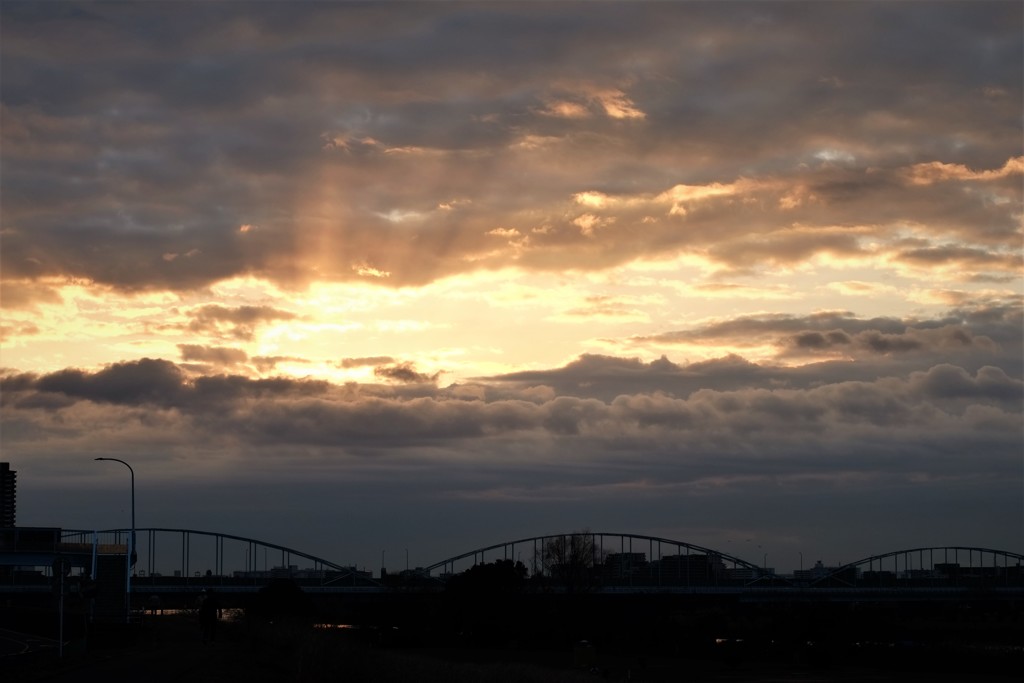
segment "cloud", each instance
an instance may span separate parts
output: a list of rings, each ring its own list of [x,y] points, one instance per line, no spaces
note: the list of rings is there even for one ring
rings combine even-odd
[[[817,256],[826,254],[841,257],[863,257],[867,255],[860,243],[860,237],[857,230],[841,229],[822,229],[814,230],[792,229],[751,238],[722,242],[711,247],[707,252],[711,258],[732,268],[747,268],[755,265],[804,263],[812,260]]]
[[[27,280],[18,281],[5,279],[0,282],[0,302],[6,310],[16,309],[35,310],[40,303],[51,304],[61,302],[61,298],[55,286],[50,283]]]
[[[899,252],[895,258],[913,265],[929,267],[940,265],[970,272],[993,270],[1007,272],[1018,270],[1024,262],[1019,253],[999,253],[977,248],[971,248],[958,245],[944,245],[946,246],[909,249]]]
[[[851,311],[825,311],[808,316],[795,316],[787,314],[774,314],[743,316],[708,323],[693,329],[667,332],[651,337],[640,337],[635,341],[653,341],[663,343],[680,343],[695,342],[710,343],[728,341],[751,344],[759,343],[766,339],[774,340],[783,332],[799,333],[805,331],[850,327],[854,329],[869,328],[887,332],[903,330],[905,325],[900,320],[879,318],[866,321],[857,319]]]
[[[823,352],[836,351],[846,357],[863,354],[893,354],[930,351],[936,353],[969,349],[971,347],[993,353],[999,349],[991,340],[983,336],[975,336],[969,327],[961,325],[948,325],[940,328],[924,329],[907,328],[903,333],[885,333],[875,330],[865,330],[852,334],[839,329],[825,332],[807,331],[798,333],[780,341],[781,346],[791,346],[794,350],[802,352]]]
[[[372,357],[346,358],[340,362],[340,367],[347,369],[366,366],[378,366],[395,363],[394,359],[388,356],[376,356]]]
[[[16,323],[12,324],[6,324],[0,325],[0,342],[12,338],[26,337],[30,337],[39,333],[39,328],[35,324],[29,323]]]
[[[1024,11],[1018,3],[612,3],[425,3],[403,11],[387,3],[200,3],[185,13],[165,4],[0,3],[3,178],[0,272],[5,363],[0,398],[4,451],[48,486],[67,485],[37,509],[64,505],[78,519],[93,476],[77,464],[88,455],[138,458],[157,514],[173,525],[200,509],[180,506],[185,484],[203,483],[202,512],[227,515],[228,500],[267,500],[267,516],[230,518],[241,527],[298,519],[271,505],[309,506],[295,533],[334,539],[321,511],[329,504],[357,530],[455,529],[484,536],[579,517],[582,524],[662,526],[702,534],[755,525],[766,535],[777,522],[833,544],[837,523],[870,539],[901,537],[891,519],[911,519],[920,509],[957,511],[912,535],[958,533],[973,546],[1021,535],[990,524],[1019,508],[1021,424],[1020,153]],[[459,380],[443,387],[439,357]],[[858,297],[837,306],[835,292]]]
[[[704,185],[677,185],[654,198],[654,202],[672,204],[668,214],[686,216],[689,212],[688,205],[719,198],[724,198],[747,193],[756,188],[757,184],[743,179],[726,184],[716,182]]]
[[[116,420],[125,406],[137,414],[131,430],[158,440],[169,419],[197,442],[228,435],[256,451],[316,444],[343,459],[352,447],[404,462],[395,449],[413,454],[428,441],[443,449],[436,456],[416,455],[443,463],[459,452],[478,451],[485,462],[489,451],[513,437],[526,449],[584,448],[594,468],[624,450],[636,454],[620,464],[630,469],[642,462],[657,468],[680,466],[701,477],[716,469],[710,458],[732,458],[732,467],[755,474],[766,461],[786,471],[870,471],[874,458],[857,464],[858,446],[883,440],[895,453],[901,444],[914,453],[933,452],[934,467],[952,472],[966,466],[945,458],[944,438],[965,444],[980,439],[1000,446],[985,458],[993,463],[1019,456],[1022,382],[991,366],[973,372],[948,364],[873,380],[833,380],[799,387],[800,381],[770,386],[796,370],[766,370],[731,360],[682,367],[664,360],[651,364],[610,357],[586,357],[564,368],[582,386],[601,382],[646,383],[645,391],[622,390],[609,399],[570,391],[541,399],[529,390],[472,398],[432,386],[425,394],[405,396],[382,387],[367,392],[320,382],[278,379],[254,380],[236,376],[202,377],[189,382],[171,362],[151,360],[121,364],[93,373],[69,370],[42,376],[10,375],[4,376],[4,420],[11,425],[37,424],[42,429],[57,414],[63,427],[88,440],[85,419]],[[910,472],[922,465],[913,456],[887,465]],[[688,395],[677,392],[680,375],[700,382]],[[396,379],[421,382],[423,378],[403,365]],[[108,433],[111,450],[131,446]],[[543,461],[530,456],[520,466],[533,469]],[[156,420],[150,427],[141,415],[151,412]],[[11,444],[25,447],[16,429]],[[815,454],[834,453],[824,462]],[[535,379],[518,375],[505,381]]]
[[[612,119],[643,119],[647,116],[624,91],[618,88],[591,84],[573,85],[559,84],[556,88],[557,94],[543,97],[544,106],[536,110],[540,115],[569,119],[583,119],[602,114]]]
[[[184,374],[172,362],[156,359],[144,359],[134,363],[117,363],[94,373],[69,369],[39,377],[33,384],[41,392],[60,394],[73,398],[117,404],[148,404],[167,405],[179,402],[185,390]]]
[[[179,344],[178,347],[183,361],[199,361],[219,366],[232,366],[248,361],[248,356],[243,350],[226,347],[214,347],[189,344]]]
[[[873,225],[883,239],[912,222],[964,241],[967,248],[1012,247],[1018,223],[1020,157],[1014,104],[1020,91],[1018,8],[989,5],[965,15],[957,6],[934,11],[927,30],[908,19],[917,8],[849,7],[800,14],[785,6],[744,7],[739,16],[701,5],[654,6],[635,13],[615,2],[581,13],[572,5],[525,11],[515,5],[426,8],[401,20],[390,7],[308,6],[291,18],[266,5],[242,20],[230,9],[209,8],[180,17],[155,7],[132,14],[101,6],[71,13],[4,8],[5,279],[81,278],[123,290],[194,291],[234,276],[252,275],[290,286],[315,279],[374,279],[394,288],[422,284],[462,272],[508,265],[547,271],[553,263],[598,270],[636,258],[705,250],[723,236],[735,245],[716,254],[735,268],[752,259],[807,258],[792,245],[761,245],[774,255],[738,247],[792,227]],[[572,197],[606,197],[590,227],[573,226]],[[499,249],[483,236],[498,226],[533,238]],[[823,250],[858,251],[853,238],[834,238]],[[467,200],[458,212],[435,210],[454,196]],[[948,193],[950,182],[985,186],[969,193]],[[979,92],[1005,93],[972,107]],[[838,37],[830,43],[805,39],[822,33]],[[156,21],[164,28],[158,39],[146,28]],[[945,135],[961,129],[968,144]]]
[[[631,300],[627,297],[615,297],[599,295],[585,297],[582,306],[569,309],[555,317],[560,320],[583,322],[596,319],[610,321],[631,322],[646,321],[648,316],[636,302]]]
[[[826,311],[808,316],[794,316],[786,314],[743,316],[707,324],[693,329],[668,332],[653,337],[637,337],[634,341],[652,341],[666,344],[681,343],[724,343],[755,345],[767,341],[785,346],[791,343],[806,348],[822,348],[835,345],[859,345],[867,349],[896,348],[902,346],[908,348],[940,347],[944,348],[968,346],[975,343],[989,349],[996,348],[984,336],[975,334],[972,322],[962,318],[965,312],[955,312],[944,318],[929,320],[885,318],[862,319],[847,311]],[[1006,317],[1000,321],[1004,326],[1000,335],[1004,337],[1011,329],[1016,316],[1004,308]],[[906,341],[887,344],[884,339]]]
[[[274,370],[278,364],[288,362],[286,363],[304,364],[309,362],[308,359],[292,356],[255,356],[250,359],[259,372],[269,372]]]
[[[187,327],[191,332],[221,336],[242,340],[251,340],[258,325],[281,320],[286,321],[296,319],[296,314],[266,306],[241,306],[232,308],[209,303],[189,312],[191,319]]]
[[[69,369],[45,374],[4,371],[0,377],[0,416],[6,450],[36,468],[57,467],[69,451],[81,456],[130,457],[144,469],[150,490],[181,485],[182,470],[213,488],[241,480],[258,487],[269,475],[282,495],[291,484],[329,480],[338,489],[419,501],[435,512],[454,501],[517,501],[554,514],[560,504],[602,522],[601,510],[616,500],[672,510],[681,490],[716,507],[765,486],[791,500],[825,489],[898,500],[903,496],[965,496],[979,488],[1002,501],[999,482],[1018,481],[1024,384],[1021,380],[1019,306],[989,307],[950,313],[961,322],[877,320],[833,313],[814,318],[766,318],[695,332],[740,334],[755,329],[810,352],[861,348],[856,360],[789,367],[755,364],[733,355],[698,363],[587,355],[558,368],[514,373],[443,387],[411,364],[380,357],[348,358],[350,367],[375,367],[383,383],[367,384],[226,375],[195,376],[169,361],[152,359],[115,364],[95,371]],[[933,362],[936,353],[959,362]],[[994,346],[1010,344],[1002,355]]]
[[[585,105],[576,102],[561,100],[549,100],[542,109],[539,110],[542,115],[574,119],[575,118],[586,118],[591,115],[588,109]]]
[[[412,384],[427,383],[435,383],[440,375],[440,372],[430,375],[423,373],[417,372],[411,362],[405,362],[392,365],[379,365],[374,368],[374,375],[383,379]]]
[[[915,185],[929,185],[935,183],[950,181],[962,181],[969,180],[986,181],[1003,179],[1011,176],[1024,174],[1024,157],[1019,156],[1008,159],[1004,165],[998,169],[979,171],[975,171],[962,164],[953,164],[936,161],[916,164],[910,168],[907,175],[909,182]]]

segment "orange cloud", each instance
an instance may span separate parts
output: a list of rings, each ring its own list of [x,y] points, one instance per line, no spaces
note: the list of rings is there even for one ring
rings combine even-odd
[[[911,167],[907,174],[910,183],[914,185],[929,185],[934,183],[955,180],[970,180],[989,181],[1001,179],[1014,175],[1024,174],[1024,156],[1010,158],[1000,169],[980,171],[973,170],[962,164],[954,164],[935,161],[917,164]]]

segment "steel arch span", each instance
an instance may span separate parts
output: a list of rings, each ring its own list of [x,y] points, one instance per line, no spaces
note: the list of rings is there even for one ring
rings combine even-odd
[[[135,528],[138,562],[133,570],[143,576],[163,576],[165,571],[184,579],[210,577],[245,576],[256,578],[295,574],[292,560],[297,558],[312,563],[311,567],[302,569],[303,578],[320,578],[324,584],[357,578],[373,583],[365,572],[358,572],[353,566],[344,566],[309,553],[282,545],[238,535],[192,529],[158,528]],[[91,530],[65,529],[62,533],[62,542],[85,546],[116,547],[124,548],[133,530],[124,528],[95,531]],[[172,541],[167,544],[167,536],[172,536]]]
[[[811,577],[810,586],[848,586],[852,587],[906,585],[913,583],[938,582],[958,584],[1021,585],[1024,581],[1024,555],[1010,551],[970,546],[936,546],[898,550],[871,556],[822,572],[820,576]]]
[[[471,559],[472,565],[500,559],[504,560],[521,561],[523,552],[528,552],[528,566],[533,576],[544,575],[546,561],[545,554],[550,543],[558,543],[574,538],[584,538],[592,550],[591,566],[605,568],[613,579],[628,580],[644,578],[650,581],[678,579],[695,580],[699,578],[712,582],[729,578],[750,583],[772,576],[765,568],[736,556],[692,543],[661,537],[629,533],[584,531],[530,537],[495,544],[479,548],[436,562],[419,571],[428,576],[435,570],[442,569],[444,575],[456,574],[456,565]]]

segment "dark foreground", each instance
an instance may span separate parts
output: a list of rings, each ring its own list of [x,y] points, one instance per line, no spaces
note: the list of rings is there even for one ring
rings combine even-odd
[[[846,657],[837,662],[805,652],[744,652],[742,643],[726,643],[698,658],[684,653],[672,656],[637,655],[622,651],[601,651],[586,645],[533,649],[510,643],[500,648],[419,646],[387,641],[375,630],[317,628],[287,619],[274,622],[250,620],[221,621],[214,642],[203,643],[195,614],[182,613],[149,616],[143,624],[95,629],[87,649],[80,644],[66,648],[62,660],[51,650],[0,658],[0,677],[6,683],[45,681],[83,683],[94,681],[143,680],[152,683],[222,681],[293,683],[310,681],[458,683],[464,681],[535,683],[589,681],[727,681],[746,682],[901,681],[1017,681],[1019,657],[969,662],[957,667],[947,651],[944,666],[937,666],[930,652],[895,652],[882,659],[875,653],[858,661]]]

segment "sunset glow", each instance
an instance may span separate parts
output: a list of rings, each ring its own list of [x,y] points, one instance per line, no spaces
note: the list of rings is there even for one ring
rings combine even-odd
[[[958,544],[1022,550],[1022,186],[1022,6],[1005,2],[866,3],[682,2],[506,3],[2,3],[2,280],[2,459],[19,472],[19,523],[103,528],[122,524],[119,471],[92,466],[97,455],[130,459],[140,479],[139,517],[147,526],[194,527],[279,541],[342,562],[365,564],[384,547],[410,548],[421,563],[510,538],[590,527],[662,536],[716,547],[735,536],[759,539],[782,569],[795,567],[798,552],[835,562],[905,547]]]

